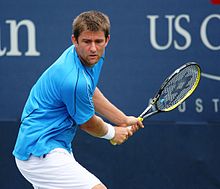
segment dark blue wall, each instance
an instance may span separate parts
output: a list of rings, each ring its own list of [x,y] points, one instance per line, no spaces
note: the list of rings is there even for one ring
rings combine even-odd
[[[17,1],[8,0],[0,3],[1,18],[0,23],[0,96],[1,102],[0,119],[19,119],[24,104],[31,87],[39,76],[71,43],[71,27],[72,19],[82,11],[93,9],[100,10],[108,14],[112,22],[111,39],[106,51],[106,62],[100,79],[99,86],[106,96],[126,112],[130,114],[138,114],[143,110],[144,106],[156,91],[163,80],[174,70],[181,65],[189,61],[195,61],[200,64],[204,74],[209,74],[212,78],[203,77],[200,86],[181,113],[177,111],[161,117],[155,117],[154,120],[185,121],[199,121],[203,122],[220,120],[219,84],[220,78],[219,62],[220,54],[220,17],[219,6],[211,4],[209,0],[179,1],[173,0],[166,2],[160,0],[150,1],[116,1],[76,1],[56,2],[49,0],[45,2],[30,2],[25,0]],[[35,45],[34,52],[28,53],[29,48],[28,41]],[[11,51],[17,41],[19,55]],[[152,32],[155,24],[157,33]],[[18,34],[17,40],[12,37]],[[152,40],[156,35],[155,44]],[[22,25],[16,31],[18,24]],[[156,16],[156,22],[152,22]]]
[[[31,87],[41,74],[71,43],[71,27],[72,19],[83,11],[94,9],[102,11],[109,15],[112,24],[111,33],[111,39],[106,51],[106,59],[99,82],[99,87],[109,99],[127,114],[139,115],[165,78],[174,70],[181,65],[189,61],[196,61],[202,66],[202,78],[199,87],[189,100],[171,113],[161,114],[145,121],[146,128],[137,134],[124,145],[115,147],[109,145],[107,141],[93,138],[80,131],[74,143],[75,149],[75,155],[79,161],[98,176],[111,188],[116,188],[185,189],[215,189],[220,188],[219,155],[220,102],[220,36],[220,5],[213,5],[210,0],[178,1],[174,0],[166,1],[161,0],[147,1],[142,0],[134,1],[130,0],[112,1],[94,0],[68,1],[43,1],[9,0],[0,2],[0,156],[1,170],[0,168],[1,189],[18,188],[32,188],[22,177],[16,169],[11,153],[17,134],[19,121],[21,113]]]

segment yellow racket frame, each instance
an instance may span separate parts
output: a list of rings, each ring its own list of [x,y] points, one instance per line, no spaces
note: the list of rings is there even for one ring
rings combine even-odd
[[[163,110],[163,111],[167,112],[172,110],[179,106],[183,101],[184,101],[194,92],[198,85],[201,77],[201,71],[200,67],[196,65],[196,66],[198,70],[198,74],[195,82],[193,86],[186,94],[179,102],[170,107]]]

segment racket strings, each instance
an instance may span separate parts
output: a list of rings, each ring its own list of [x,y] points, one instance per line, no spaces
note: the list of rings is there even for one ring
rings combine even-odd
[[[170,79],[165,86],[162,92],[158,101],[157,102],[157,108],[160,110],[167,111],[165,110],[177,104],[181,101],[181,100],[185,98],[185,97],[191,90],[194,86],[198,79],[198,73],[199,75],[198,69],[195,65],[191,65],[187,67],[179,72]]]

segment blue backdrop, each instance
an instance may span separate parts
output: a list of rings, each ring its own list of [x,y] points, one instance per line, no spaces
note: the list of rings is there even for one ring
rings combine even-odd
[[[79,161],[94,172],[98,176],[111,188],[129,188],[174,189],[178,188],[189,189],[214,189],[220,187],[218,140],[220,116],[220,36],[220,5],[213,5],[210,0],[179,1],[175,0],[165,1],[159,0],[149,1],[139,0],[135,1],[129,0],[114,1],[108,0],[54,1],[50,0],[44,1],[9,0],[0,2],[0,120],[0,155],[1,169],[0,174],[4,189],[13,188],[30,188],[29,184],[25,182],[16,169],[11,154],[17,133],[20,116],[31,87],[46,68],[53,63],[66,48],[71,45],[71,26],[73,18],[83,11],[95,9],[105,12],[111,18],[111,39],[106,52],[106,59],[99,82],[99,87],[111,101],[127,114],[139,115],[145,106],[158,89],[162,81],[179,66],[190,61],[198,62],[202,69],[202,78],[198,90],[182,105],[172,112],[155,116],[145,121],[146,128],[137,134],[127,143],[119,147],[112,147],[105,141],[93,138],[79,131],[78,135],[74,143]],[[16,182],[11,182],[12,178]]]

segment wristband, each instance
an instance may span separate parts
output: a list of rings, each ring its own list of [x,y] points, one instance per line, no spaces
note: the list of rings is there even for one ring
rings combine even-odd
[[[99,138],[103,138],[108,140],[112,140],[110,139],[114,138],[115,134],[115,129],[111,124],[105,123],[106,127],[107,125],[108,130],[106,134],[103,136]]]

